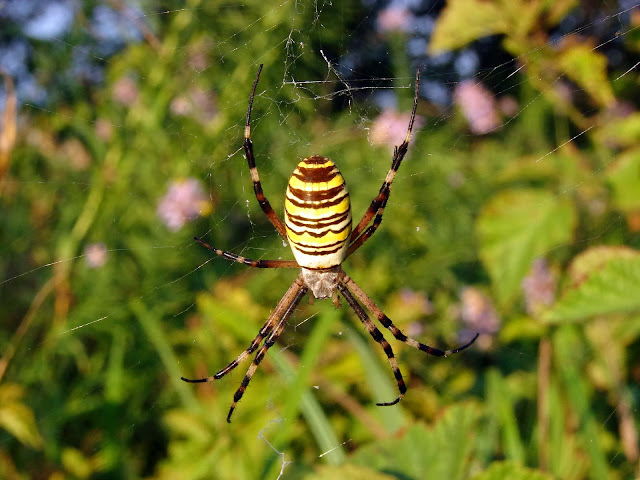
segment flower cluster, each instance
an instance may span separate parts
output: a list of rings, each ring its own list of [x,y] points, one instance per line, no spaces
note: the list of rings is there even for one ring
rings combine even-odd
[[[454,101],[458,104],[467,120],[470,129],[473,134],[480,135],[488,133],[496,129],[500,124],[500,118],[497,110],[495,98],[482,84],[472,81],[464,81],[457,85],[454,91]]]
[[[179,230],[186,222],[191,221],[200,216],[206,215],[212,210],[211,203],[205,194],[199,182],[194,179],[186,179],[172,182],[167,193],[161,199],[157,209],[157,213],[161,220],[170,230],[175,231]]]
[[[393,146],[400,145],[406,136],[407,130],[411,116],[411,112],[401,113],[392,108],[387,108],[375,119],[371,128],[369,137],[371,142],[375,145],[388,145]],[[424,121],[422,117],[416,116],[414,123],[414,131],[424,125]]]
[[[552,304],[555,299],[556,281],[555,277],[549,268],[547,261],[543,258],[539,258],[534,261],[529,273],[523,280],[521,284],[525,298],[526,311],[531,315],[536,315],[543,308]]]
[[[466,327],[460,334],[461,340],[466,341],[476,333],[481,334],[476,343],[480,349],[486,350],[492,345],[492,336],[499,331],[501,324],[500,319],[489,297],[475,287],[467,287],[461,293],[461,300],[462,302],[460,314],[462,320]]]
[[[99,242],[87,245],[84,250],[84,257],[86,265],[90,268],[98,268],[103,266],[106,262],[108,258],[106,244]]]

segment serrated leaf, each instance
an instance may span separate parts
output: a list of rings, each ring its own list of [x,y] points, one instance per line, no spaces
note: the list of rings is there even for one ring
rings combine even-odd
[[[553,248],[571,241],[576,220],[574,207],[566,197],[558,197],[547,191],[530,189],[506,191],[499,193],[488,202],[477,221],[476,228],[480,241],[480,256],[491,277],[496,292],[501,303],[508,303],[519,292],[521,281],[527,273],[534,259],[541,256]]]
[[[638,295],[638,285],[640,285],[640,255],[628,258],[614,258],[609,261],[597,271],[592,274],[576,288],[569,290],[555,306],[542,317],[544,321],[556,323],[563,322],[582,321],[594,316],[627,313],[640,311],[640,295]]]
[[[483,472],[473,477],[472,480],[502,480],[506,479],[513,480],[552,480],[554,477],[548,473],[528,468],[513,462],[494,462]]]
[[[420,424],[415,424],[408,428],[402,436],[386,439],[360,448],[352,458],[355,463],[383,471],[391,472],[402,478],[412,479],[433,478],[446,478],[450,480],[465,479],[468,473],[469,462],[475,445],[475,438],[473,434],[477,426],[478,415],[477,410],[473,405],[455,405],[449,409],[432,430]]]
[[[336,479],[351,480],[395,480],[397,477],[378,472],[366,467],[347,464],[339,467],[333,466],[323,466],[319,468],[317,472],[304,477],[305,480],[332,480]]]
[[[597,272],[603,268],[610,260],[637,257],[640,253],[632,248],[624,246],[617,246],[599,245],[590,248],[582,252],[574,257],[567,271],[570,282],[569,286],[574,288],[585,281],[590,275]]]

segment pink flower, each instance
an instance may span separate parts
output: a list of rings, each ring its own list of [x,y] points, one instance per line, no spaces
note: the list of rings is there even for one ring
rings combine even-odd
[[[409,11],[401,7],[396,6],[392,7],[386,8],[379,13],[377,20],[377,30],[382,33],[389,32],[405,32],[409,30],[412,24],[414,16]]]
[[[498,127],[500,123],[500,119],[497,112],[495,100],[493,96],[482,84],[471,81],[462,81],[455,89],[453,94],[454,100],[459,106],[468,122],[471,132],[477,135],[485,134],[490,132]]]
[[[519,110],[519,105],[515,97],[508,95],[501,97],[498,101],[499,109],[501,113],[505,116],[510,118],[515,117]]]
[[[400,113],[391,108],[386,108],[374,121],[370,131],[369,139],[375,145],[383,145],[398,146],[404,141],[411,116],[411,112]],[[414,123],[414,132],[425,124],[422,117],[416,116]]]
[[[105,141],[109,141],[112,137],[113,131],[113,127],[111,123],[106,120],[102,118],[98,118],[96,121],[94,126],[96,134],[101,140]]]
[[[132,79],[128,77],[122,77],[117,80],[113,86],[113,97],[116,102],[126,106],[131,106],[137,99],[139,94],[139,90],[136,82]]]
[[[157,213],[161,220],[170,230],[175,231],[179,230],[186,222],[191,221],[200,216],[206,215],[212,210],[211,203],[205,194],[198,181],[194,179],[186,179],[172,182],[167,193],[161,199],[157,209]]]
[[[95,268],[102,267],[106,263],[107,257],[107,249],[105,243],[93,243],[86,246],[84,250],[85,262],[89,268]]]
[[[555,277],[548,267],[548,264],[544,258],[540,258],[535,260],[529,273],[523,280],[521,284],[525,296],[526,310],[530,315],[534,315],[539,312],[541,308],[551,305],[555,300],[556,281]]]

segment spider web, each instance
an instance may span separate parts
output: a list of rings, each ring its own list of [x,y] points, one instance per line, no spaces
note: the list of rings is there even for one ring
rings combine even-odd
[[[449,184],[436,191],[435,205],[454,216],[460,212],[444,202],[447,189],[478,196],[468,204],[485,202],[490,193],[466,188],[480,168],[459,169],[458,151],[481,139],[507,131],[533,111],[544,110],[548,97],[566,95],[588,112],[588,85],[573,81],[567,70],[552,75],[541,89],[523,94],[522,70],[534,68],[537,50],[554,49],[580,38],[598,39],[584,52],[606,56],[615,72],[614,89],[637,80],[638,64],[617,52],[619,42],[637,34],[638,2],[607,2],[595,15],[580,7],[555,29],[551,37],[515,57],[505,54],[497,37],[484,38],[460,51],[426,54],[431,31],[442,5],[430,1],[364,2],[353,7],[319,1],[284,1],[268,6],[226,4],[215,13],[225,19],[209,26],[213,8],[196,2],[185,5],[171,2],[94,2],[89,26],[72,15],[68,28],[56,28],[33,11],[12,2],[2,20],[16,25],[0,57],[0,67],[16,79],[20,116],[17,125],[19,139],[53,160],[36,175],[13,161],[4,196],[15,200],[4,208],[22,209],[25,216],[46,224],[53,220],[73,238],[82,238],[73,249],[60,234],[54,247],[38,240],[37,226],[8,227],[3,250],[28,263],[8,262],[0,286],[3,299],[20,299],[6,312],[2,340],[4,380],[29,383],[24,402],[38,410],[35,357],[49,363],[62,354],[51,345],[62,341],[69,356],[88,369],[108,370],[109,355],[122,357],[127,379],[148,374],[152,363],[164,365],[164,379],[190,375],[191,364],[181,364],[179,373],[168,366],[169,349],[179,350],[179,358],[201,360],[200,353],[182,352],[185,347],[201,352],[211,348],[225,319],[204,320],[212,305],[230,309],[234,302],[250,301],[249,312],[275,304],[295,276],[289,271],[242,272],[244,267],[211,257],[190,239],[195,234],[219,247],[255,259],[291,258],[290,251],[258,209],[241,145],[247,96],[259,63],[266,64],[255,100],[252,133],[265,194],[280,215],[285,182],[300,157],[325,152],[337,162],[349,186],[356,220],[363,214],[389,168],[393,144],[405,134],[414,82],[413,68],[421,66],[421,107],[409,153],[398,173],[380,231],[344,269],[383,307],[381,293],[392,291],[398,301],[417,298],[430,308],[438,301],[425,293],[452,284],[456,268],[483,270],[470,259],[474,247],[425,252],[429,236],[450,235],[456,224],[445,231],[410,213],[424,210],[429,201],[415,194],[416,185],[429,185],[438,168],[450,172]],[[295,315],[271,359],[280,373],[258,372],[247,395],[260,398],[270,417],[258,425],[235,420],[231,428],[251,429],[256,443],[273,451],[270,474],[279,479],[301,462],[276,442],[290,420],[280,392],[295,376],[285,369],[289,351],[301,356],[317,321],[333,314],[324,304]],[[215,403],[230,403],[232,397],[194,389],[188,394],[171,380],[152,384],[143,407],[163,418],[179,439],[198,420],[196,396],[209,408]],[[80,94],[53,74],[40,78],[28,69],[30,47],[23,39],[42,40],[54,54],[67,51],[72,59],[68,76],[81,78],[87,89]],[[131,328],[159,354],[135,361],[116,340],[94,366],[81,344],[104,348],[95,338],[137,316],[141,325]],[[560,152],[585,146],[594,126],[575,123],[556,134],[557,143],[531,159],[532,183],[551,172]],[[71,139],[88,135],[82,128],[94,129],[107,147],[117,138],[141,159],[136,169],[107,161],[100,174],[91,175],[91,155],[110,151],[103,147],[81,148]],[[104,85],[109,86],[95,103],[115,103],[111,116],[80,115],[63,109],[65,95],[90,97]],[[70,433],[69,448],[59,455],[69,472],[100,460],[98,441],[82,448]],[[557,200],[580,196],[587,183],[616,160],[606,157],[586,176],[558,178]],[[169,91],[173,96],[162,106],[173,113],[154,130],[134,115],[141,101],[151,105]],[[352,436],[332,439],[317,432],[319,462],[341,463]],[[127,297],[86,299],[118,282],[134,272],[146,274]],[[122,54],[143,44],[153,46],[154,57],[148,71],[135,70],[135,53],[123,61]],[[37,187],[66,191],[59,212],[37,203]],[[502,347],[490,339],[492,326],[474,324],[467,328],[487,328],[488,351],[515,359],[537,353]],[[626,221],[622,214],[589,230],[589,240],[606,239]],[[147,157],[152,141],[169,145],[162,135],[181,147],[155,159]],[[458,341],[452,326],[439,322],[426,336]],[[105,182],[91,226],[81,223],[91,212],[96,182]],[[213,70],[224,85],[243,75],[247,82],[218,90],[207,84]],[[150,318],[158,314],[181,340],[167,339]],[[162,454],[143,469],[147,474],[170,475],[170,466],[158,467]],[[63,25],[76,3],[52,2]],[[416,265],[421,254],[431,255],[430,272],[418,272]],[[79,383],[75,388],[94,402],[96,385]],[[35,419],[42,425],[70,414],[52,411]],[[74,292],[50,280],[58,275],[71,276]],[[349,328],[336,324],[325,333],[352,338]],[[244,373],[243,366],[223,381],[235,388]],[[370,145],[370,155],[355,157],[356,141]],[[174,65],[175,78],[157,78],[164,70],[153,66]],[[364,265],[384,257],[385,275]],[[403,371],[410,356],[394,343]],[[124,385],[112,386],[117,403],[126,397]],[[66,125],[53,136],[47,132],[46,122]],[[2,105],[9,109],[11,86],[5,83]],[[91,43],[76,33],[84,28],[99,40]],[[453,136],[442,131],[453,122],[463,134]],[[238,409],[251,409],[259,401],[244,398]],[[133,183],[124,189],[116,175],[130,175]],[[414,248],[389,248],[399,237]],[[203,331],[202,321],[214,331],[205,339],[196,338]],[[88,417],[106,412],[95,405],[87,407]],[[335,19],[344,22],[338,39],[324,37],[336,34]],[[84,205],[71,215],[64,201]],[[415,322],[407,324],[418,336],[424,327]],[[481,284],[486,272],[467,276]],[[305,127],[300,119],[312,117],[314,128]],[[122,244],[107,231],[122,231]],[[308,383],[324,393],[331,386]],[[139,127],[148,139],[138,144]],[[594,196],[592,209],[604,208]],[[170,202],[163,218],[162,199]],[[173,80],[172,88],[154,87]],[[221,423],[207,426],[218,434]],[[232,341],[222,335],[225,351]],[[167,200],[172,183],[178,190]],[[382,359],[380,371],[390,375]],[[380,132],[394,132],[391,141]],[[426,138],[435,137],[433,151]],[[541,151],[532,139],[531,151]],[[631,103],[616,108],[635,109]],[[157,257],[160,268],[150,267]]]

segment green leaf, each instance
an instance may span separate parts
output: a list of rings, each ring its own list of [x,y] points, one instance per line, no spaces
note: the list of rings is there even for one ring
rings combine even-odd
[[[378,344],[373,344],[362,336],[358,332],[352,325],[346,324],[344,328],[347,337],[355,348],[362,363],[364,369],[367,373],[366,379],[369,384],[371,392],[375,395],[373,399],[375,402],[384,401],[389,401],[397,396],[397,389],[391,369],[386,365],[381,365],[380,358],[374,351]],[[393,406],[376,408],[376,413],[388,432],[392,433],[404,427],[407,421],[401,401],[399,404]]]
[[[301,411],[316,441],[321,452],[332,452],[323,457],[323,460],[330,464],[338,465],[344,462],[345,453],[325,413],[311,392],[309,385],[309,378],[330,339],[330,335],[338,319],[338,311],[332,307],[323,309],[321,315],[317,318],[315,326],[305,344],[298,368],[294,370],[281,352],[272,352],[272,358],[278,369],[290,379],[287,400],[282,413],[285,422],[280,428],[282,436],[277,436],[273,443],[279,448],[282,437],[289,441],[289,436],[285,435],[298,417],[298,412]]]
[[[449,2],[441,14],[431,38],[430,47],[431,54],[458,48],[480,38],[503,32],[504,27],[500,18],[497,6],[491,3],[477,0],[455,0]]]
[[[597,52],[594,45],[582,42],[572,46],[563,52],[559,59],[559,64],[566,72],[567,76],[575,82],[581,87],[601,106],[610,106],[615,100],[612,88],[607,75],[607,59],[605,55]]]
[[[386,472],[392,472],[397,476],[408,479],[443,478],[454,480],[467,478],[470,459],[475,446],[475,436],[478,420],[477,409],[472,405],[456,405],[448,409],[442,418],[431,430],[420,424],[415,424],[408,428],[402,436],[386,439],[361,448],[352,456],[355,463]]]
[[[501,432],[504,455],[506,458],[522,462],[526,461],[526,455],[524,446],[519,431],[515,405],[516,400],[505,379],[495,370],[490,370],[487,375],[487,392],[488,404],[491,414],[495,416],[501,426],[500,432]]]
[[[562,387],[566,392],[572,415],[576,416],[577,433],[580,446],[587,452],[589,477],[595,480],[610,478],[610,464],[605,451],[605,443],[603,439],[605,433],[602,429],[601,422],[596,415],[593,408],[593,386],[591,382],[584,374],[587,361],[581,336],[580,329],[575,325],[563,325],[555,330],[552,339],[552,350],[554,354],[554,364],[558,366],[557,371],[563,383]]]
[[[569,289],[561,300],[549,311],[543,315],[543,320],[554,323],[577,321],[583,321],[595,316],[636,312],[640,310],[640,297],[637,293],[640,282],[640,255],[629,256],[622,253],[619,257],[609,259],[605,264],[601,266],[576,287]]]
[[[23,395],[23,390],[21,386],[13,383],[7,383],[0,386],[0,428],[3,428],[14,436],[22,443],[32,448],[39,449],[42,445],[42,439],[38,431],[33,412],[29,407],[20,401]]]
[[[343,467],[327,466],[318,468],[317,472],[304,477],[305,480],[332,480],[336,479],[349,480],[393,480],[398,477],[384,474],[363,466],[347,465],[341,466]]]
[[[637,148],[632,150],[627,151],[619,156],[609,170],[607,177],[613,191],[613,198],[616,208],[627,212],[633,210],[640,209],[640,149]]]
[[[519,291],[521,282],[528,271],[534,259],[543,255],[553,248],[571,241],[576,221],[574,207],[567,198],[554,195],[549,191],[529,189],[508,191],[501,192],[491,199],[484,208],[477,222],[476,227],[480,240],[480,256],[493,282],[495,290],[501,303],[509,303]]]
[[[615,143],[620,146],[633,147],[637,146],[640,139],[640,113],[633,113],[619,118],[612,118],[598,128],[597,135],[599,141],[609,144]]]
[[[548,473],[528,468],[514,462],[510,462],[494,462],[483,472],[473,477],[472,480],[502,480],[506,479],[513,480],[552,480],[554,477]]]
[[[480,0],[450,0],[440,16],[433,33],[429,48],[431,53],[434,54],[462,47],[477,39],[496,34],[504,34],[519,37],[525,36],[529,30],[535,26],[543,5],[540,1],[506,0],[496,0],[492,1]]]

